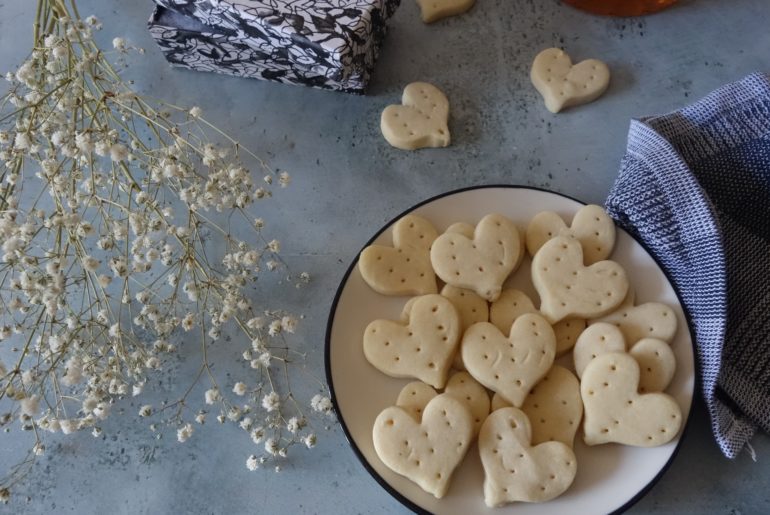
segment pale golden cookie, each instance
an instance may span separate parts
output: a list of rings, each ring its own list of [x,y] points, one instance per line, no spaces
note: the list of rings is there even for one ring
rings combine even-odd
[[[500,294],[503,282],[514,270],[523,251],[523,247],[518,229],[509,219],[497,214],[491,214],[484,217],[475,228],[472,240],[457,232],[446,232],[438,237],[431,248],[431,262],[436,273],[445,283],[461,288],[473,290],[480,296],[489,301],[495,301]]]
[[[403,387],[396,401],[396,405],[404,410],[411,415],[417,422],[421,421],[423,411],[428,402],[439,394],[434,388],[420,381],[414,381]]]
[[[624,353],[610,353],[599,356],[590,362],[584,371],[581,382],[581,395],[584,406],[584,439],[587,446],[613,442],[628,445],[646,447],[662,445],[672,440],[678,433],[682,423],[681,409],[675,400],[667,394],[657,393],[638,394],[639,366],[631,355]]]
[[[580,384],[577,378],[567,369],[555,364],[546,375],[530,392],[520,409],[528,416],[532,427],[532,445],[544,442],[559,441],[573,448],[574,438],[582,418],[583,408],[580,392]]]
[[[403,323],[387,320],[376,320],[370,323],[365,330],[363,340],[364,354],[368,361],[380,371],[393,377],[414,377],[436,388],[443,388],[461,335],[459,315],[450,301],[437,293],[420,297],[413,301],[407,322]]]
[[[497,300],[491,304],[489,312],[489,320],[504,333],[508,333],[514,320],[523,314],[530,313],[539,313],[530,298],[524,292],[514,289],[504,289]],[[585,320],[572,318],[560,321],[552,325],[556,338],[556,355],[561,356],[570,350],[574,345],[579,335],[586,326]]]
[[[545,242],[557,236],[564,236],[577,239],[582,245],[585,264],[589,265],[608,258],[612,252],[615,244],[615,226],[613,221],[602,207],[597,205],[586,205],[578,210],[569,227],[557,213],[550,211],[540,212],[532,218],[527,228],[526,244],[529,255],[534,256]]]
[[[577,465],[575,454],[569,446],[559,441],[547,442],[532,446],[531,441],[531,426],[526,414],[516,408],[511,407],[500,409],[491,413],[483,425],[479,437],[479,449],[485,474],[484,495],[486,506],[493,507],[516,501],[531,502],[542,502],[550,500],[564,493],[571,485],[576,475]]]
[[[444,393],[451,395],[465,403],[469,409],[473,417],[474,425],[474,435],[478,434],[480,428],[490,411],[490,399],[487,390],[480,384],[467,372],[457,372],[451,376],[446,386]]]
[[[589,322],[591,324],[602,322],[616,324],[624,335],[628,345],[632,344],[644,338],[656,338],[670,343],[674,338],[677,328],[677,316],[673,309],[663,303],[651,302],[635,305],[633,292],[630,288],[627,296],[617,309],[604,316]]]
[[[512,407],[512,404],[505,400],[499,393],[495,392],[492,398],[491,403],[490,412],[495,411],[502,408],[508,407]]]
[[[544,99],[547,109],[553,113],[557,113],[567,107],[574,106],[591,102],[601,96],[609,86],[610,72],[606,64],[596,59],[588,59],[573,66],[571,59],[562,49],[550,48],[539,53],[533,63],[530,76],[533,84]]]
[[[601,261],[587,267],[583,265],[583,256],[581,244],[577,241],[568,237],[558,236],[545,243],[533,258],[531,271],[533,283],[541,299],[540,311],[552,324],[567,318],[594,318],[610,312],[622,302],[628,290],[628,282],[625,271],[618,263],[611,261]]]
[[[670,346],[664,341],[654,338],[644,338],[635,343],[628,352],[639,364],[640,370],[639,393],[662,392],[667,388],[673,378],[676,367],[676,358]]]
[[[421,16],[424,23],[430,23],[444,18],[461,14],[469,10],[474,4],[476,0],[416,0],[417,3],[421,10]]]
[[[380,413],[374,422],[373,433],[374,449],[383,463],[393,471],[406,477],[437,498],[441,498],[446,494],[453,472],[462,461],[473,438],[473,421],[469,409],[461,402],[448,394],[442,394],[432,399],[424,409],[421,422],[417,422],[406,410],[395,406],[387,408]]]
[[[487,301],[479,296],[474,292],[470,290],[459,288],[449,285],[445,285],[440,293],[450,300],[457,310],[461,321],[461,329],[463,332],[469,327],[475,323],[488,321],[489,317],[489,307]],[[462,362],[461,353],[457,351],[453,363],[453,367],[458,370],[465,370],[465,366]]]
[[[508,338],[490,323],[481,323],[471,326],[463,335],[461,349],[463,360],[469,373],[478,381],[491,390],[500,393],[503,398],[515,406],[520,407],[530,390],[550,369],[555,356],[555,336],[551,327],[545,319],[535,314],[525,314],[518,318],[512,326]]]
[[[577,376],[581,378],[585,369],[590,362],[597,357],[603,354],[626,351],[626,344],[623,335],[617,327],[613,325],[604,323],[598,323],[590,326],[581,333],[573,350],[573,355],[574,365]]]
[[[359,269],[364,280],[370,287],[379,293],[387,295],[420,295],[437,292],[436,278],[430,260],[430,248],[438,233],[430,222],[416,215],[406,215],[393,225],[393,247],[378,245],[370,245],[363,250],[359,258]]]
[[[402,105],[390,105],[386,107],[381,116],[381,131],[386,140],[394,147],[405,150],[414,150],[427,147],[447,147],[450,143],[450,136],[448,127],[449,103],[447,97],[439,89],[432,85],[424,82],[414,82],[405,87],[402,97]]]

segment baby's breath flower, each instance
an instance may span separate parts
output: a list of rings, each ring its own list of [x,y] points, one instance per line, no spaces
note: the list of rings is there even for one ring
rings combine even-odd
[[[128,149],[124,144],[116,143],[111,145],[109,151],[111,160],[117,162],[126,160],[128,157]]]
[[[265,451],[269,454],[274,456],[279,453],[279,445],[276,439],[271,437],[266,440],[264,446]]]
[[[280,405],[280,397],[274,390],[264,396],[262,400],[262,406],[266,411],[271,412],[279,409]]]
[[[177,440],[181,443],[186,442],[192,435],[194,430],[193,426],[189,423],[185,424],[177,430]]]
[[[309,449],[315,447],[317,440],[316,434],[312,433],[307,435],[302,439],[303,444]]]
[[[126,50],[126,42],[124,38],[119,37],[115,37],[112,42],[113,48],[117,50],[122,52]]]
[[[150,405],[144,405],[140,408],[138,413],[140,417],[147,417],[151,415],[152,413],[152,406]]]
[[[189,114],[192,118],[200,118],[202,115],[202,110],[201,108],[197,106],[193,106],[189,111],[188,110]]]
[[[246,462],[246,466],[250,471],[254,471],[258,469],[259,467],[259,462],[258,458],[254,455],[250,455],[247,460]]]
[[[242,396],[247,392],[247,388],[245,384],[241,382],[236,382],[233,388],[233,392],[237,395]]]
[[[204,396],[206,404],[211,405],[220,400],[221,396],[218,389],[213,388],[206,391]]]
[[[332,411],[332,405],[331,401],[328,397],[317,394],[311,399],[311,407],[314,411],[326,414],[330,414]]]

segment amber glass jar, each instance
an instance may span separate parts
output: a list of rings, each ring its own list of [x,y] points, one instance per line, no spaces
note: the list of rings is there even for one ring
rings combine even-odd
[[[677,0],[562,0],[566,3],[587,11],[597,14],[619,16],[635,16],[653,13],[674,4]]]

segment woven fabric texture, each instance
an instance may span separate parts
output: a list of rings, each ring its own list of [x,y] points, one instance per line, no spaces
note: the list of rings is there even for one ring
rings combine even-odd
[[[606,201],[606,208],[619,225],[642,241],[667,272],[680,295],[694,332],[702,392],[711,418],[713,433],[720,448],[727,457],[734,458],[758,428],[770,433],[770,75],[757,73],[725,86],[690,106],[669,114],[632,120],[627,148],[618,177]]]

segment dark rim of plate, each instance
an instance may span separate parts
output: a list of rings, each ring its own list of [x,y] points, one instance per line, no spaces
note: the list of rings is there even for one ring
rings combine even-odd
[[[330,390],[331,399],[339,422],[346,438],[354,453],[367,471],[387,492],[409,509],[420,514],[430,514],[430,512],[411,501],[392,486],[374,470],[355,442],[342,415],[337,408],[337,402],[331,369],[330,355],[331,341],[331,333],[338,303],[350,275],[357,264],[361,250],[370,245],[399,219],[422,206],[442,198],[473,190],[490,189],[518,189],[539,191],[563,197],[583,205],[586,203],[568,195],[543,188],[521,185],[492,184],[461,188],[439,194],[418,203],[405,210],[393,218],[377,231],[355,256],[342,279],[334,297],[327,323],[324,355],[326,379]],[[627,502],[611,513],[618,514],[625,512],[649,492],[668,469],[681,448],[682,443],[686,435],[692,415],[693,409],[691,405],[676,446],[668,460],[655,477]],[[625,231],[640,245],[655,262],[673,288],[685,316],[693,350],[695,378],[700,376],[700,369],[698,361],[691,317],[682,300],[682,296],[669,274],[646,245],[635,236]],[[699,389],[697,381],[694,387],[693,398]]]

